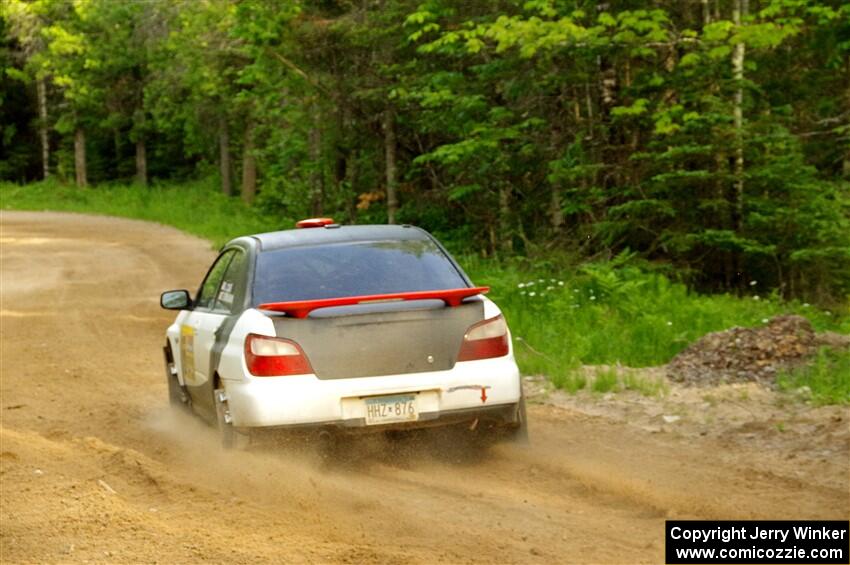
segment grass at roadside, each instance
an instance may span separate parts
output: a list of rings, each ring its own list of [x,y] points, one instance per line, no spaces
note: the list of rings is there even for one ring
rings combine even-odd
[[[778,381],[781,390],[796,391],[803,387],[807,387],[813,401],[817,404],[850,404],[850,351],[840,351],[824,347],[820,349],[816,357],[810,364],[779,374]]]
[[[653,384],[615,375],[591,380],[576,369],[582,365],[624,365],[638,368],[663,364],[702,335],[734,326],[758,326],[774,315],[793,312],[809,318],[817,329],[850,333],[850,318],[847,305],[829,312],[798,301],[784,301],[768,293],[759,293],[758,281],[750,281],[751,296],[701,295],[659,273],[651,273],[624,262],[592,263],[568,267],[553,261],[536,268],[460,255],[458,259],[476,283],[492,286],[490,296],[499,303],[512,329],[516,356],[524,374],[546,374],[557,386],[572,392],[587,388],[600,392],[629,389],[652,395],[658,393]],[[148,220],[170,225],[220,244],[237,235],[292,227],[292,219],[266,217],[234,198],[224,197],[209,183],[198,182],[173,186],[134,187],[111,186],[80,190],[55,183],[39,183],[23,186],[0,183],[0,203],[3,209],[72,211],[111,215]],[[835,398],[850,391],[850,378],[846,378],[847,359],[820,358],[812,372],[789,377],[824,382],[831,367],[844,367],[845,377],[835,384],[839,392],[823,398]],[[814,390],[821,385],[808,385]]]
[[[208,182],[199,181],[177,185],[155,185],[145,188],[123,185],[107,185],[81,190],[68,185],[47,181],[22,186],[9,183],[0,183],[0,205],[7,210],[43,210],[66,211],[117,216],[152,221],[176,227],[187,232],[211,240],[216,247],[239,235],[281,229],[292,226],[292,221],[287,219],[276,219],[261,215],[238,199],[224,196]]]
[[[591,366],[578,366],[569,371],[561,372],[555,377],[550,377],[550,381],[558,388],[574,394],[582,390],[598,394],[604,394],[614,392],[631,391],[647,397],[655,397],[667,395],[671,387],[663,376],[653,371],[648,371],[615,365]]]

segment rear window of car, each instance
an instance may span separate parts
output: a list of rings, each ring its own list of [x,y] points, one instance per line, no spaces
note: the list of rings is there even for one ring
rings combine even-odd
[[[280,249],[262,252],[258,255],[254,282],[253,303],[258,303],[321,299],[365,295],[458,288],[469,286],[442,250],[431,240],[380,241],[350,242]]]

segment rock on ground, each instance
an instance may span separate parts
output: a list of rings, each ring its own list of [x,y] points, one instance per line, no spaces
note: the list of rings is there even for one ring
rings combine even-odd
[[[795,367],[803,363],[816,352],[819,346],[846,347],[850,344],[850,337],[830,332],[817,335],[808,319],[795,315],[784,315],[771,318],[764,327],[754,328],[735,327],[728,330],[707,334],[672,359],[668,366],[668,376],[671,380],[687,384],[710,385],[740,382],[756,382],[772,386],[776,376],[781,370]]]

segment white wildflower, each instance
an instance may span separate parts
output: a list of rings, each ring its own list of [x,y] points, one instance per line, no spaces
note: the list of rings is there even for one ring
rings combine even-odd
[[[671,326],[673,325],[672,321],[667,321],[666,324],[667,326]]]
[[[591,301],[596,300],[596,296],[591,295],[590,298]]]
[[[767,324],[769,321],[769,319],[765,318],[761,319],[762,323]]]
[[[752,299],[757,301],[761,299],[760,298],[758,295],[754,295]]]
[[[755,286],[757,285],[757,281],[755,280],[751,281],[750,281],[749,285],[751,286]]]
[[[524,283],[520,283],[516,286],[519,288],[524,288],[525,286],[525,284]]]
[[[548,291],[552,290],[556,287],[549,285],[551,286],[547,286],[546,289]]]
[[[536,292],[532,291],[527,294],[531,297],[532,297],[536,296]]]
[[[560,286],[564,286],[564,282],[559,280],[558,282],[557,280],[557,284]]]

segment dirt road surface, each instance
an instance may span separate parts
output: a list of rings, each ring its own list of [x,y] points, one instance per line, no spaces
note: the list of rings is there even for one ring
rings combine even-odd
[[[173,315],[158,308],[158,293],[169,288],[195,288],[214,255],[208,243],[164,226],[134,221],[69,214],[1,212],[2,264],[0,430],[0,559],[3,563],[196,562],[432,563],[437,562],[606,563],[663,562],[664,519],[847,518],[850,513],[846,459],[798,457],[779,446],[723,441],[722,437],[649,432],[622,421],[541,404],[530,406],[532,446],[499,446],[484,456],[468,457],[455,451],[377,448],[355,461],[322,465],[309,455],[270,449],[222,454],[214,432],[192,419],[169,411],[160,354],[164,331]]]

